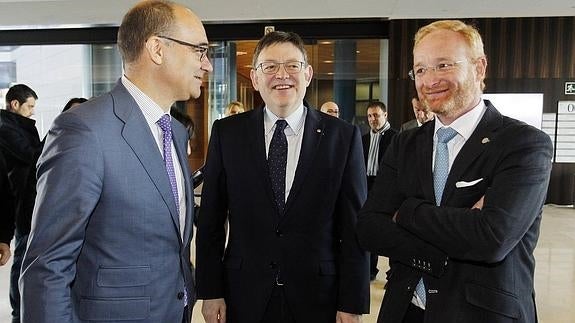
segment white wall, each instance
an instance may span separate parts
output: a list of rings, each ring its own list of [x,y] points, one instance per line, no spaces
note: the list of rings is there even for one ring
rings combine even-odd
[[[24,83],[33,89],[38,96],[34,119],[37,120],[37,127],[41,137],[46,134],[53,120],[61,111],[68,100],[73,97],[84,97],[89,98],[91,94],[90,77],[91,66],[89,56],[90,47],[86,45],[59,45],[45,46],[22,46],[11,53],[16,65],[17,83]]]

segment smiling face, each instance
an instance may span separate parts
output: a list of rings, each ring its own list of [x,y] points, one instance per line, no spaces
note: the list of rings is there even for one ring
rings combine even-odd
[[[433,31],[422,38],[414,48],[414,69],[418,67],[435,67],[442,63],[449,64],[462,61],[448,71],[435,71],[431,68],[427,69],[423,75],[416,77],[415,84],[419,97],[424,106],[436,114],[444,124],[448,124],[470,110],[479,103],[482,91],[481,86],[482,82],[485,77],[486,65],[485,57],[476,58],[472,57],[470,48],[461,34],[453,31],[440,29]]]
[[[306,62],[303,53],[295,46],[291,43],[287,42],[284,43],[276,43],[262,49],[257,58],[256,63],[250,74],[254,89],[259,92],[268,109],[279,117],[287,117],[301,105],[305,96],[307,87],[310,83],[313,73],[312,67],[305,63],[301,71],[290,75],[286,70],[283,63],[275,74],[264,74],[261,68],[256,68],[263,62],[270,62],[281,63],[293,61]]]
[[[381,107],[376,106],[372,106],[367,108],[367,116],[369,125],[372,131],[375,132],[383,128],[383,127],[387,121],[387,112],[384,112]]]

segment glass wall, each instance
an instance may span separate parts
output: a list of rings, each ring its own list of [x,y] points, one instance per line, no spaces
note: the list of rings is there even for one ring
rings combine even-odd
[[[5,69],[11,72],[4,75],[0,87],[0,99],[3,109],[5,104],[4,95],[11,85],[21,83],[28,85],[37,93],[38,97],[34,118],[41,138],[46,134],[55,117],[59,114],[69,99],[75,97],[82,97],[89,98],[100,94],[110,89],[121,75],[121,62],[115,44],[107,45],[41,45],[1,47],[0,66],[9,66]]]
[[[306,48],[308,55],[309,62],[314,71],[313,79],[307,91],[306,100],[311,106],[319,108],[325,101],[335,101],[340,107],[340,117],[355,124],[366,127],[366,106],[368,101],[379,100],[387,103],[387,76],[388,44],[387,40],[379,39],[352,39],[340,40],[336,39],[326,40],[320,39],[307,42]],[[257,41],[224,41],[211,44],[211,59],[214,66],[214,71],[210,78],[209,115],[209,125],[216,119],[222,118],[225,107],[231,101],[241,101],[248,110],[264,105],[261,98],[257,92],[253,90],[250,78],[250,71],[252,67],[252,57]]]
[[[4,104],[3,95],[12,84],[23,83],[35,90],[39,97],[35,117],[41,137],[46,134],[53,120],[61,111],[66,102],[73,97],[90,98],[109,91],[116,83],[122,72],[121,59],[115,44],[95,44],[91,45],[52,45],[10,46],[0,47],[0,70],[2,74],[0,81],[0,103]],[[340,107],[340,117],[367,130],[365,108],[368,101],[379,100],[387,103],[387,71],[388,41],[381,39],[319,39],[306,41],[309,62],[314,72],[312,81],[307,91],[306,100],[311,106],[317,108],[327,101],[335,101]],[[195,120],[202,132],[197,134],[199,159],[203,158],[213,121],[223,117],[225,108],[230,101],[242,101],[247,110],[264,105],[262,99],[252,86],[250,78],[252,55],[258,40],[214,42],[210,44],[210,59],[215,69],[209,76],[201,98],[187,105],[185,109]]]

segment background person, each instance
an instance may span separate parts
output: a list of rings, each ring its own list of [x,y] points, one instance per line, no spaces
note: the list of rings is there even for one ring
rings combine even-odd
[[[435,114],[432,112],[419,102],[418,98],[413,97],[411,103],[415,118],[402,124],[399,132],[406,130],[415,128],[419,127],[423,124],[433,119]]]
[[[89,101],[85,98],[77,97],[79,98],[73,98],[68,101],[64,107],[62,111],[63,112],[67,111],[68,110],[73,107],[77,106],[87,101]]]
[[[334,102],[330,101],[326,101],[328,102],[323,103],[320,109],[321,112],[326,113],[335,117],[339,118],[339,109],[338,105]]]
[[[368,103],[366,112],[370,129],[369,133],[362,136],[362,144],[367,174],[367,180],[368,192],[370,191],[374,183],[379,170],[379,165],[383,158],[382,158],[393,137],[396,135],[397,131],[393,129],[388,121],[387,108],[384,103],[377,101]],[[378,263],[378,253],[370,253],[370,280],[375,280],[379,270],[377,267]]]
[[[245,112],[243,103],[238,101],[233,101],[229,103],[225,110],[225,114],[224,112],[225,117]]]
[[[18,281],[27,241],[30,230],[32,214],[36,195],[36,163],[42,150],[42,144],[35,124],[35,120],[31,119],[33,114],[38,96],[31,88],[23,84],[18,84],[11,87],[6,94],[6,110],[0,110],[0,151],[4,164],[4,182],[1,189],[8,194],[1,196],[3,208],[7,208],[11,215],[6,214],[1,216],[16,221],[6,227],[13,232],[7,232],[3,242],[8,245],[14,234],[15,244],[10,280],[10,302],[12,309],[12,323],[19,323],[21,318],[20,311],[20,295],[18,287]],[[5,247],[1,247],[6,255]]]

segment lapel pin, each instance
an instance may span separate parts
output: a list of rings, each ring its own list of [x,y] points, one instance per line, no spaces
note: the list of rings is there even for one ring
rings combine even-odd
[[[484,144],[491,142],[490,141],[490,139],[486,137],[482,139],[481,143]]]

